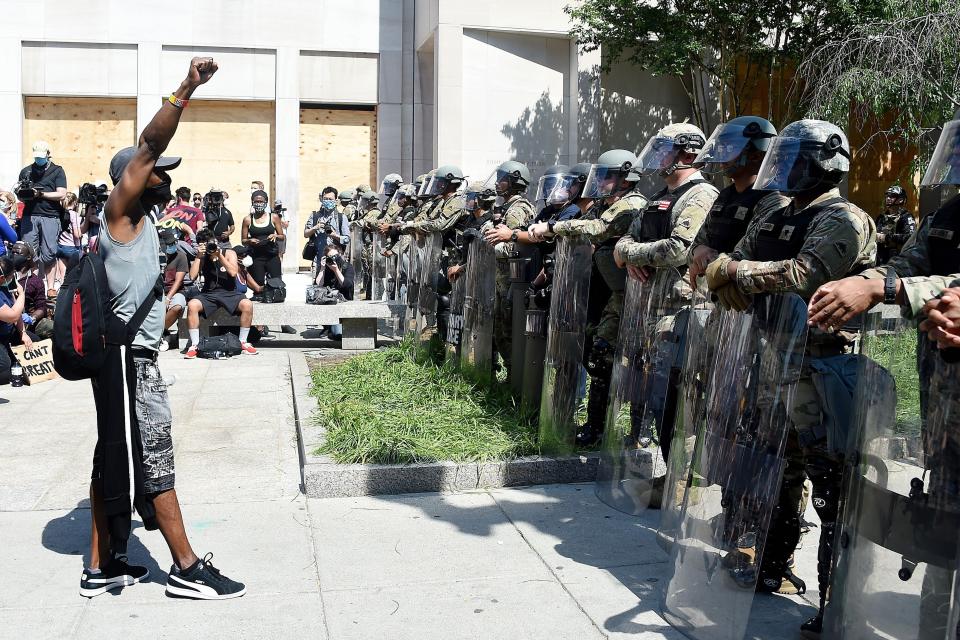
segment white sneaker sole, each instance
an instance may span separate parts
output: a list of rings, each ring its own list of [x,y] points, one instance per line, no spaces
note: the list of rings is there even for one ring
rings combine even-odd
[[[237,598],[245,595],[246,591],[245,587],[238,592],[227,594],[221,594],[206,592],[201,592],[191,588],[185,588],[174,586],[168,582],[166,586],[166,594],[184,598],[204,600],[223,600]]]
[[[80,588],[79,592],[81,596],[91,598],[105,593],[112,590],[136,584],[145,580],[150,576],[149,570],[145,575],[139,578],[127,575],[112,578],[103,584],[94,588]]]

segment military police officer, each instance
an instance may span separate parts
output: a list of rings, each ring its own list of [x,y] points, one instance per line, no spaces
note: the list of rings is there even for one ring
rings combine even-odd
[[[876,221],[878,252],[877,264],[882,265],[888,263],[892,257],[898,254],[909,237],[913,235],[917,228],[916,221],[911,212],[904,208],[907,198],[905,190],[899,185],[892,185],[887,189],[885,196],[884,209]]]

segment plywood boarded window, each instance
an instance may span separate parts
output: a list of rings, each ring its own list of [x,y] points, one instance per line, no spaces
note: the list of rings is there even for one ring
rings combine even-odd
[[[24,101],[23,167],[32,162],[32,144],[38,140],[45,140],[50,144],[53,161],[65,168],[69,191],[76,192],[80,184],[101,180],[109,182],[108,169],[110,160],[117,151],[135,143],[136,103],[134,99],[26,97]]]
[[[250,181],[261,180],[272,199],[276,197],[273,191],[275,164],[275,110],[273,102],[193,100],[184,111],[179,127],[165,155],[182,156],[184,161],[171,175],[173,181],[172,190],[184,185],[203,194],[213,187],[224,190],[231,196],[226,205],[233,214],[237,226],[231,238],[232,244],[240,244],[242,218],[250,213]]]
[[[372,110],[337,108],[304,107],[300,109],[300,153],[299,226],[298,231],[301,235],[308,216],[319,207],[319,194],[324,187],[329,185],[339,189],[353,188],[360,184],[368,184],[376,191],[376,112]]]

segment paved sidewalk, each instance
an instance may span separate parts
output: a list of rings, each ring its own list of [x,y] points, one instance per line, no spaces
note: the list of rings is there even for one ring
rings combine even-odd
[[[262,348],[259,356],[220,361],[185,361],[174,353],[161,354],[161,370],[178,378],[171,390],[177,461],[177,483],[191,540],[198,554],[213,552],[216,566],[248,584],[248,596],[227,602],[195,602],[167,598],[162,591],[171,560],[159,533],[136,528],[131,539],[130,557],[151,567],[151,582],[86,601],[76,592],[90,533],[87,488],[95,432],[93,404],[88,384],[56,381],[22,389],[0,388],[0,537],[6,549],[6,576],[0,588],[0,638],[88,638],[120,633],[126,638],[484,638],[681,638],[657,613],[668,558],[654,541],[657,514],[632,519],[597,502],[590,485],[551,486],[459,494],[307,500],[299,492],[299,476],[285,348]],[[755,605],[754,638],[797,638],[796,626],[813,612],[815,578],[812,570],[815,533],[800,554],[801,573],[812,589],[806,598],[760,597]]]

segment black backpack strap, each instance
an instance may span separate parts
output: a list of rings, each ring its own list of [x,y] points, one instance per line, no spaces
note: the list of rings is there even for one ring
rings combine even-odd
[[[131,343],[140,327],[146,318],[152,308],[153,304],[158,300],[162,300],[163,292],[163,277],[161,273],[150,292],[145,299],[139,306],[131,318],[126,324],[127,334],[127,344]]]

